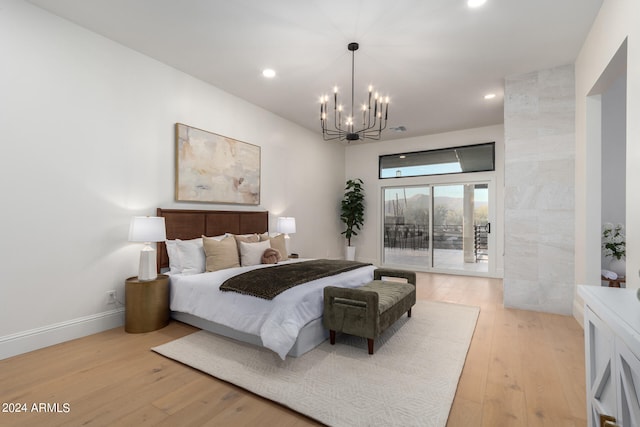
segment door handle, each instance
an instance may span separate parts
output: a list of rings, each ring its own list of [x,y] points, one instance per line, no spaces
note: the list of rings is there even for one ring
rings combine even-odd
[[[619,427],[619,426],[616,422],[616,418],[612,416],[601,414],[600,415],[600,427]]]

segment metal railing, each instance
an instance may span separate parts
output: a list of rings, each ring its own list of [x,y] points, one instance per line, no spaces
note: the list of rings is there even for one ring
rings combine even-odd
[[[429,247],[429,225],[405,224],[397,224],[385,223],[384,230],[384,248],[391,248],[421,250],[427,250]],[[433,244],[435,249],[446,249],[463,250],[463,225],[433,225]],[[474,225],[474,248],[478,258],[486,255],[487,233],[487,229],[486,225]]]
[[[385,224],[384,229],[384,248],[391,248],[408,249],[419,250],[427,250],[429,247],[429,228],[427,225],[405,224]]]
[[[474,225],[474,254],[476,262],[488,259],[488,236],[490,228],[490,225],[486,224],[480,225]]]

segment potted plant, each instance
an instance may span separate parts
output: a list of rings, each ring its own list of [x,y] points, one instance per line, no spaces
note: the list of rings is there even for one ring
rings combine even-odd
[[[346,229],[340,234],[344,234],[347,241],[346,258],[349,260],[355,260],[355,246],[351,246],[351,238],[357,235],[364,221],[364,196],[363,181],[360,179],[351,179],[346,182],[344,198],[341,203],[341,220],[346,225]]]
[[[610,223],[603,224],[602,243],[603,255],[607,258],[611,258],[608,268],[609,270],[614,272],[619,276],[624,276],[626,268],[625,263],[626,248],[625,243],[624,226],[621,224],[614,225]]]

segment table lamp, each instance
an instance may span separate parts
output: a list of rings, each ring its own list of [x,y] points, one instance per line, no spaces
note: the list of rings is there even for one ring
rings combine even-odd
[[[284,234],[285,242],[285,246],[288,254],[290,252],[289,247],[289,242],[290,236],[288,235],[296,233],[296,225],[294,217],[279,217],[276,226],[276,231],[280,233]]]
[[[131,219],[129,233],[129,241],[134,242],[142,242],[146,243],[140,253],[140,258],[138,279],[141,281],[149,281],[157,279],[156,256],[155,249],[151,246],[151,242],[158,242],[166,240],[165,221],[164,217],[137,216]]]
[[[289,234],[293,234],[296,233],[296,225],[294,217],[279,217],[277,223],[276,230],[280,233],[285,234],[285,239],[290,239]]]

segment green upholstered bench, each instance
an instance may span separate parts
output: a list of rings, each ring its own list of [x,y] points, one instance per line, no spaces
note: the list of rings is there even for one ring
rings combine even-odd
[[[353,289],[329,286],[324,289],[324,304],[323,321],[324,327],[330,331],[330,344],[335,344],[335,332],[340,332],[367,338],[369,355],[374,353],[374,340],[406,312],[411,318],[411,309],[416,301],[416,276],[415,272],[391,269],[375,269],[374,274],[374,280],[361,287]],[[382,280],[386,277],[402,278],[407,279],[407,283],[391,280]]]

